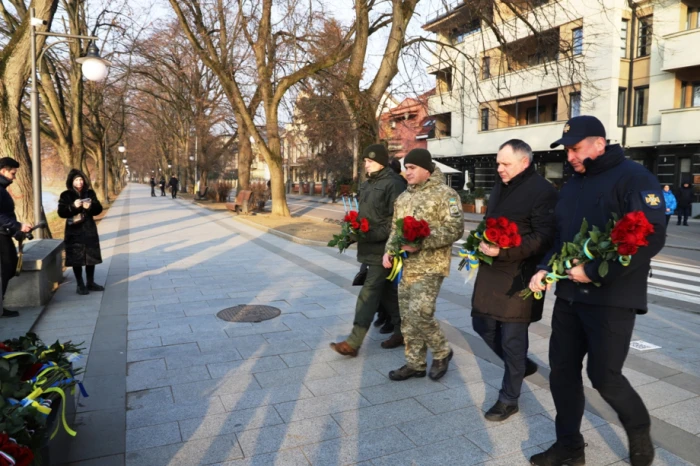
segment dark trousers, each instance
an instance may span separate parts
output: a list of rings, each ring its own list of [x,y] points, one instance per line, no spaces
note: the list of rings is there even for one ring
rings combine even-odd
[[[367,271],[367,276],[358,297],[356,305],[354,325],[367,329],[371,326],[376,313],[380,306],[386,311],[395,327],[394,334],[400,334],[401,323],[400,318],[397,289],[391,281],[387,280],[390,270],[380,265],[369,265]]]
[[[678,216],[678,220],[677,224],[680,225],[682,220],[683,224],[687,226],[688,218],[691,213],[691,206],[682,207],[678,206],[680,207],[677,207],[676,212]]]
[[[93,284],[94,280],[95,266],[93,265],[85,266],[87,278],[87,284]],[[74,275],[78,284],[83,284],[82,270],[82,266],[73,266]]]
[[[671,216],[672,215],[666,215],[666,226],[668,226]]]
[[[0,235],[0,272],[2,283],[2,295],[4,298],[10,280],[15,276],[18,259],[17,251],[11,236],[7,235]]]
[[[164,186],[162,186],[161,189],[161,196],[166,196],[166,190]]]
[[[529,344],[528,337],[528,331],[529,323],[501,322],[487,317],[475,316],[472,320],[473,328],[482,338],[487,345],[504,361],[505,371],[498,400],[507,405],[517,405],[526,368],[527,354]]]
[[[151,186],[151,195],[152,197],[156,197],[155,190],[155,186]]]
[[[622,374],[623,365],[628,353],[636,315],[633,309],[618,308],[567,302],[557,297],[554,307],[549,353],[550,367],[550,386],[557,413],[556,418],[557,441],[570,448],[581,448],[584,443],[580,430],[585,401],[581,374],[583,357],[588,353],[587,373],[592,385],[616,412],[627,432],[650,428],[650,418],[643,401]]]
[[[172,188],[172,197],[174,200],[177,196],[177,192],[178,190],[174,188]]]

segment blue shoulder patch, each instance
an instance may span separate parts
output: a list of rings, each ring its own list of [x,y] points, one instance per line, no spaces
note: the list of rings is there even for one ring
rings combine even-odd
[[[661,193],[656,191],[640,191],[641,196],[643,201],[646,206],[652,209],[660,209],[662,205],[662,200]]]

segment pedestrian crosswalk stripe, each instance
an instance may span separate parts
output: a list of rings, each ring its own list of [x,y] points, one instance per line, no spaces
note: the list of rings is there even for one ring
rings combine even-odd
[[[666,269],[677,271],[683,271],[691,273],[700,275],[700,267],[690,266],[690,265],[668,262],[652,261],[651,266],[654,270],[659,269],[657,268]]]
[[[692,292],[700,293],[700,286],[689,285],[683,283],[679,283],[675,281],[663,280],[654,278],[650,278],[649,283],[656,285],[660,285],[664,287],[668,287],[677,288],[683,290],[694,291]]]
[[[696,295],[688,294],[673,290],[674,291],[663,288],[659,288],[651,286],[648,287],[648,294],[650,295],[691,303],[700,305],[700,296]]]

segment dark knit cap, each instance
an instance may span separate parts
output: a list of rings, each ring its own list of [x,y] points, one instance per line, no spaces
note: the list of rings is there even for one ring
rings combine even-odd
[[[372,144],[365,148],[362,155],[362,159],[368,158],[380,164],[385,167],[388,166],[389,160],[389,156],[388,152],[386,148],[383,144]]]
[[[425,169],[431,173],[433,173],[435,166],[432,161],[432,157],[430,153],[427,149],[417,148],[412,150],[405,156],[404,161],[404,165],[409,164],[415,165],[421,167]]]

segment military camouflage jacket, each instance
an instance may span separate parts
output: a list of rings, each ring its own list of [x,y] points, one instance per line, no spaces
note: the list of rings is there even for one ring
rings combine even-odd
[[[396,234],[396,220],[408,216],[412,216],[418,220],[424,220],[428,222],[431,231],[430,236],[423,241],[421,249],[415,253],[409,253],[408,257],[404,262],[404,275],[416,275],[433,274],[445,276],[449,276],[452,244],[462,238],[464,230],[464,221],[462,208],[458,194],[444,183],[444,175],[437,167],[428,180],[422,184],[409,186],[407,190],[398,197],[395,203],[391,234],[387,245],[391,244]]]

